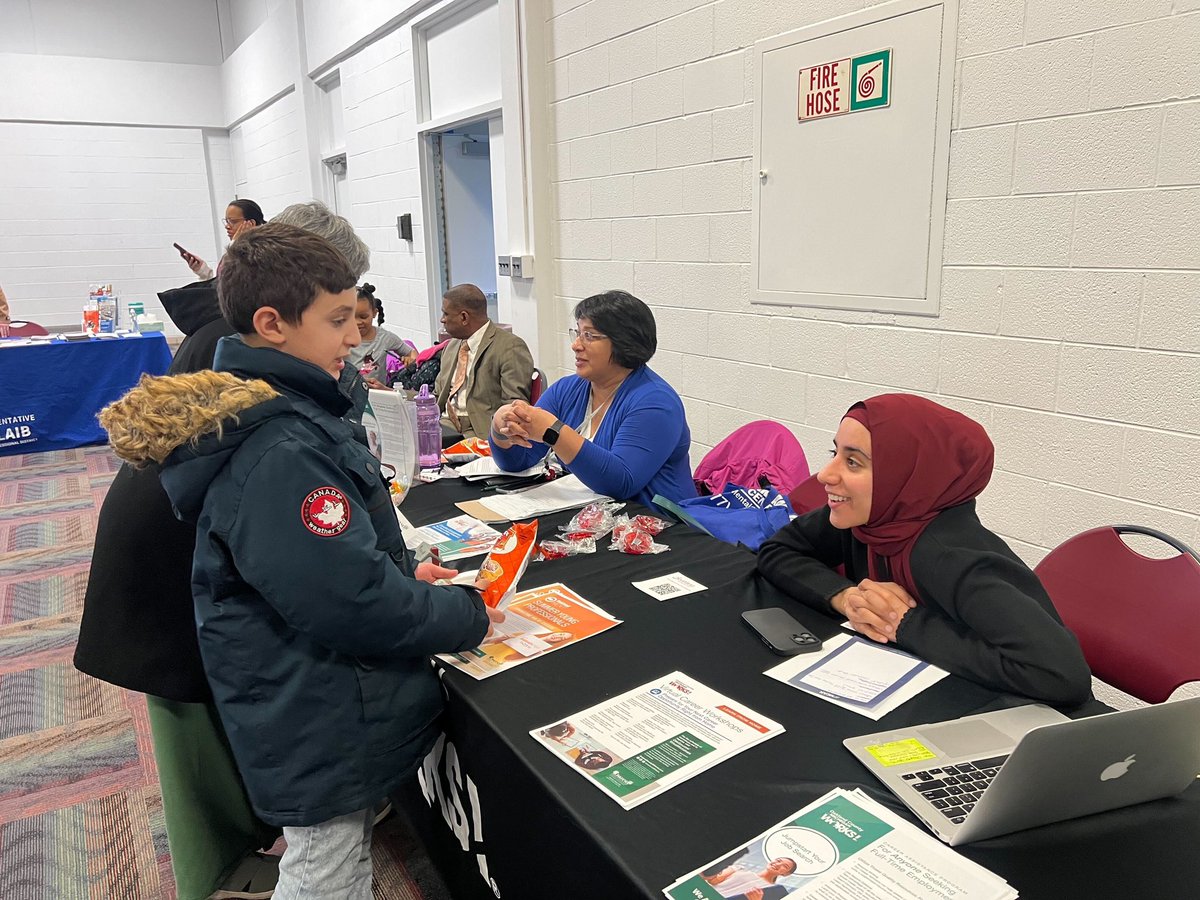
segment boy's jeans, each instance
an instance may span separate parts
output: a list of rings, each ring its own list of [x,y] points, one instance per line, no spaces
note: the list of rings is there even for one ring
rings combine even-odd
[[[280,862],[278,883],[274,893],[275,900],[372,900],[371,841],[374,809],[365,809],[312,826],[283,828],[287,848]]]

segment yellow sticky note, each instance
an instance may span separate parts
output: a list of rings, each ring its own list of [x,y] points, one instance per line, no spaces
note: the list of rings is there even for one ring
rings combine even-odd
[[[888,767],[903,764],[916,762],[936,758],[935,754],[915,739],[905,739],[877,745],[867,746],[865,749],[884,766]]]

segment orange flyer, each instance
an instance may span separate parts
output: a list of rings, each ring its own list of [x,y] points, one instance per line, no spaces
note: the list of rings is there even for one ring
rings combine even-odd
[[[621,622],[560,583],[556,583],[518,593],[504,609],[506,617],[480,647],[470,651],[439,655],[440,659],[452,667],[461,669],[479,680],[603,632]]]

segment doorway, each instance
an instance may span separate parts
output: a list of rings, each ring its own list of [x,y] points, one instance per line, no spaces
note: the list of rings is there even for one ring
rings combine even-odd
[[[453,285],[467,283],[478,285],[488,299],[488,315],[498,322],[497,281],[491,151],[488,119],[480,119],[427,135],[435,183],[434,206],[439,296]]]

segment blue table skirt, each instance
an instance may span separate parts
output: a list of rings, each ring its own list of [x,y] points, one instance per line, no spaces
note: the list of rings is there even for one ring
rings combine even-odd
[[[0,348],[0,456],[55,450],[106,442],[107,436],[96,419],[97,412],[133,387],[143,373],[162,375],[170,365],[171,354],[164,336],[159,333],[138,337],[50,342]]]

